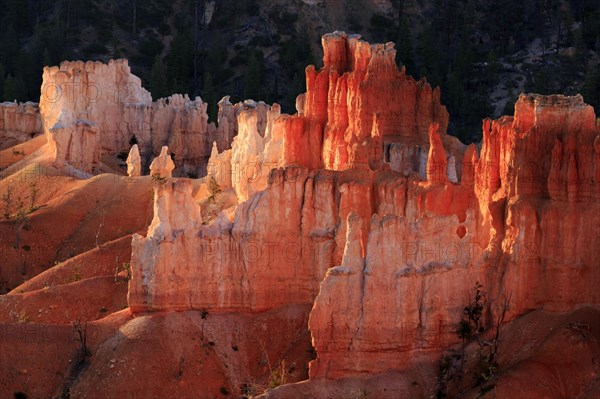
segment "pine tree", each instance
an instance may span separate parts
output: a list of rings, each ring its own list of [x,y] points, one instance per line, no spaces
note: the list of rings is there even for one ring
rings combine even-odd
[[[21,101],[26,101],[25,94],[25,88],[24,83],[22,79],[18,77],[14,78],[9,74],[4,84],[4,99],[7,101],[15,101],[13,100]]]
[[[399,26],[398,34],[396,42],[397,51],[396,56],[396,61],[399,66],[405,66],[408,74],[414,73],[415,66],[414,65],[414,61],[412,45],[412,41],[408,24],[406,17],[402,17]]]
[[[218,110],[215,90],[211,74],[206,71],[203,82],[203,86],[202,97],[203,101],[207,103],[208,115],[210,121],[217,121]]]
[[[586,102],[594,107],[596,111],[596,113],[600,113],[600,69],[592,65],[587,71],[583,91],[584,98]]]
[[[244,97],[248,99],[248,98],[252,98],[258,101],[260,94],[261,84],[260,67],[255,51],[250,51],[249,53],[247,65],[244,78]]]
[[[174,38],[171,44],[171,48],[166,58],[167,71],[169,76],[168,80],[171,85],[171,93],[179,93],[183,94],[188,92],[188,82],[189,84],[193,63],[193,43],[187,33],[177,33]]]
[[[4,67],[2,63],[0,61],[0,96],[3,96],[4,92],[5,73]],[[1,101],[1,97],[0,99]]]
[[[54,63],[50,54],[50,52],[47,47],[44,50],[43,61],[43,65],[46,66],[50,66],[54,65]]]
[[[157,55],[152,66],[150,73],[149,80],[149,84],[150,90],[155,100],[156,99],[165,97],[169,94],[168,91],[168,85],[167,81],[166,72],[162,61],[159,55]]]

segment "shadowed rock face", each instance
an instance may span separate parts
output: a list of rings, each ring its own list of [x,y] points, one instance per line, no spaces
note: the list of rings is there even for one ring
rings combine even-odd
[[[134,235],[129,302],[132,311],[207,309],[224,312],[259,312],[290,304],[313,305],[308,324],[318,356],[310,365],[310,378],[339,378],[404,368],[414,351],[433,352],[457,342],[455,330],[475,281],[483,283],[491,306],[486,325],[490,325],[504,296],[512,296],[508,320],[536,308],[562,312],[583,304],[600,304],[600,143],[600,129],[592,108],[579,97],[521,95],[515,107],[515,116],[483,121],[484,138],[479,154],[475,146],[465,147],[445,135],[448,115],[439,101],[439,92],[397,70],[391,45],[372,45],[339,32],[323,37],[325,53],[323,70],[307,69],[307,92],[298,99],[299,115],[281,115],[275,107],[267,112],[264,134],[260,135],[258,110],[251,108],[237,113],[239,132],[231,151],[224,154],[214,148],[211,162],[231,165],[255,163],[271,173],[266,180],[227,181],[241,202],[232,218],[222,212],[211,225],[203,225],[187,179],[171,180],[155,188],[155,218],[146,237]],[[385,144],[392,138],[397,156],[412,160],[399,169],[385,165]]]
[[[31,102],[24,103],[8,102],[0,103],[0,150],[25,141],[30,139],[42,131],[42,126],[40,117],[38,104]]]

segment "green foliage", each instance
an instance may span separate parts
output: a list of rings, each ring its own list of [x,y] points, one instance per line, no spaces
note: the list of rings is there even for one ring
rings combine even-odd
[[[41,83],[41,68],[45,65],[56,65],[64,59],[123,57],[129,58],[133,71],[148,83],[156,99],[177,92],[218,99],[228,93],[236,101],[244,97],[281,102],[284,112],[293,112],[295,97],[304,90],[304,67],[313,63],[311,47],[315,41],[313,21],[298,14],[298,7],[286,8],[276,3],[251,0],[240,2],[217,2],[212,21],[207,25],[195,19],[195,1],[186,0],[177,6],[164,0],[132,1],[65,0],[59,1],[0,1],[0,96],[5,100],[37,100]],[[498,61],[511,62],[507,57],[525,49],[536,38],[546,38],[547,53],[537,65],[526,66],[529,76],[525,91],[583,93],[587,101],[599,109],[597,68],[592,50],[600,52],[600,3],[580,0],[506,0],[501,7],[491,1],[466,0],[458,6],[453,2],[428,0],[425,5],[427,16],[404,10],[406,1],[393,1],[391,12],[371,14],[367,6],[350,1],[339,29],[361,34],[371,42],[396,41],[398,63],[404,65],[410,74],[441,86],[443,103],[447,105],[450,116],[449,132],[466,142],[481,138],[481,119],[492,113],[490,96],[503,68]],[[574,58],[547,51],[575,47]],[[266,47],[273,56],[266,60],[254,49]],[[213,121],[217,104],[209,100],[209,114]],[[196,22],[199,26],[197,52],[193,28]],[[244,31],[244,41],[237,40],[236,32]],[[159,67],[156,62],[158,55],[164,55]],[[172,41],[164,40],[166,35],[172,35]],[[554,38],[561,32],[559,44]]]
[[[407,19],[403,17],[399,26],[398,33],[396,39],[396,46],[397,50],[396,57],[396,61],[399,66],[405,66],[408,74],[416,72],[414,70],[415,66],[414,62],[413,47],[412,39]]]
[[[583,90],[583,94],[584,98],[587,102],[595,107],[596,113],[600,113],[600,67],[591,65],[588,69],[586,74],[585,79]]]
[[[208,188],[209,196],[208,198],[210,202],[214,202],[219,194],[223,191],[222,190],[220,186],[216,180],[214,176],[210,176],[210,178],[208,184]]]
[[[176,33],[172,42],[170,50],[167,55],[166,60],[167,70],[169,78],[170,94],[179,93],[181,94],[189,92],[190,75],[192,70],[193,56],[193,51],[192,41],[188,30]]]
[[[207,112],[209,117],[209,121],[217,121],[218,111],[217,97],[211,74],[207,71],[204,76],[203,83],[202,97],[203,101],[207,103]]]
[[[479,338],[480,334],[483,333],[484,329],[482,322],[483,312],[487,299],[487,293],[481,289],[484,287],[477,281],[474,286],[475,293],[473,298],[468,305],[463,308],[463,318],[460,323],[460,328],[457,334],[459,338],[468,340],[474,337]],[[458,333],[469,333],[469,336],[462,336]]]
[[[450,384],[462,377],[462,362],[464,355],[453,350],[443,355],[440,364],[438,377],[436,378],[435,399],[444,399],[448,396],[448,392],[450,388]]]
[[[30,321],[30,317],[29,316],[25,310],[24,310],[20,312],[18,316],[18,323],[26,323]]]
[[[298,20],[298,14],[292,13],[282,7],[277,7],[271,11],[269,15],[275,24],[278,31],[283,32],[289,32],[290,30]]]
[[[150,60],[154,59],[159,56],[162,51],[164,47],[162,42],[156,35],[152,33],[145,39],[140,43],[139,49],[141,54],[145,56]]]
[[[257,100],[261,99],[261,68],[258,59],[258,51],[250,51],[248,57],[246,69],[244,77],[244,98],[251,98]]]
[[[162,185],[166,183],[167,182],[167,178],[162,176],[158,174],[152,174],[151,176],[151,180],[153,184],[160,185]]]
[[[120,271],[126,272],[125,273],[125,275],[127,280],[131,279],[132,275],[131,268],[131,263],[129,262],[123,262],[120,267]]]
[[[163,62],[158,54],[154,60],[150,73],[149,78],[149,88],[152,95],[155,100],[161,98],[163,98],[169,95],[168,85],[166,73]]]
[[[95,55],[108,53],[108,51],[107,47],[101,42],[100,41],[96,41],[91,43],[82,49],[83,52],[85,56],[89,58]]]
[[[289,374],[286,368],[285,362],[283,359],[280,363],[278,368],[271,370],[268,382],[268,388],[275,388],[282,385],[286,384],[289,377]]]
[[[4,83],[4,99],[8,101],[16,100],[20,102],[27,100],[25,85],[23,81],[20,77],[14,77],[9,74]]]

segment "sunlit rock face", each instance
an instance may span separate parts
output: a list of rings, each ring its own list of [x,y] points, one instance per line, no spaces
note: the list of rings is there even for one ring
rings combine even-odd
[[[209,161],[208,173],[227,188],[233,186],[240,201],[265,188],[269,170],[284,166],[298,166],[314,169],[324,168],[334,170],[354,169],[381,170],[390,169],[404,174],[417,173],[425,179],[430,142],[429,133],[430,124],[436,123],[439,139],[435,142],[446,146],[447,169],[441,170],[441,163],[435,165],[443,175],[448,175],[452,182],[457,183],[461,172],[465,146],[454,137],[447,135],[448,113],[440,101],[440,88],[433,89],[424,79],[417,82],[396,67],[393,43],[372,45],[361,40],[359,36],[338,32],[323,36],[324,66],[319,72],[310,65],[306,71],[307,92],[299,95],[296,102],[297,115],[280,114],[279,105],[249,107],[245,102],[243,108],[229,107],[223,113],[228,119],[237,118],[237,134],[232,145],[231,155],[219,155]],[[228,163],[221,162],[226,158]]]
[[[310,66],[307,70],[307,91],[304,105],[306,118],[321,126],[323,135],[322,164],[325,168],[338,170],[356,167],[378,168],[383,157],[390,163],[390,151],[405,153],[404,157],[392,159],[391,164],[401,162],[398,172],[407,169],[418,171],[420,156],[412,157],[408,152],[409,147],[422,148],[426,154],[428,147],[428,129],[432,122],[439,123],[439,133],[445,137],[448,124],[448,114],[445,107],[440,103],[440,88],[433,89],[424,79],[416,81],[405,73],[404,68],[399,70],[395,63],[394,43],[372,45],[361,40],[359,36],[337,32],[323,36],[324,66],[319,72]]]
[[[141,176],[141,160],[139,152],[138,145],[136,144],[131,147],[131,148],[126,161],[127,167],[127,173],[129,177],[137,177]]]
[[[200,209],[191,196],[191,188],[185,180],[169,181],[155,189],[155,218],[146,237],[135,236],[133,241],[132,264],[133,277],[129,288],[129,305],[134,312],[153,310],[212,309],[216,311],[263,311],[287,304],[311,304],[326,270],[340,260],[345,234],[345,217],[350,208],[362,207],[364,218],[369,214],[371,206],[360,206],[371,200],[362,195],[363,190],[371,190],[372,180],[369,174],[357,174],[351,171],[344,174],[325,171],[309,171],[304,168],[275,169],[271,174],[268,188],[238,206],[232,222],[223,212],[212,225],[201,226],[196,216]]]
[[[129,151],[131,142],[137,141],[143,166],[147,167],[151,159],[159,154],[163,146],[169,146],[180,174],[204,175],[213,142],[217,143],[221,151],[228,149],[237,130],[237,120],[234,106],[225,98],[219,105],[219,128],[208,122],[207,105],[198,97],[193,100],[178,94],[153,102],[150,93],[142,87],[140,79],[131,73],[126,60],[112,60],[107,64],[96,62],[63,62],[60,67],[48,67],[44,69],[40,109],[44,132],[48,136],[49,148],[54,162],[60,166],[66,163],[76,168],[89,172],[94,170],[104,155]]]
[[[324,36],[324,69],[307,68],[307,92],[297,98],[297,115],[281,115],[279,106],[233,106],[222,101],[223,114],[236,121],[237,134],[229,151],[212,144],[208,175],[233,189],[240,203],[232,216],[223,211],[212,224],[203,225],[188,181],[168,179],[155,189],[155,218],[146,236],[134,236],[129,301],[132,312],[201,309],[224,312],[258,312],[289,304],[312,304],[308,325],[318,357],[310,365],[310,377],[335,379],[402,369],[415,351],[434,352],[457,342],[456,327],[474,283],[480,281],[488,293],[490,312],[484,323],[490,326],[504,297],[511,297],[508,320],[536,308],[562,312],[583,304],[600,304],[600,127],[593,110],[578,97],[522,95],[515,106],[515,115],[484,121],[482,147],[465,146],[446,134],[448,115],[439,101],[439,89],[432,90],[425,81],[414,81],[395,67],[392,44],[370,46],[356,37],[338,33]]]
[[[142,88],[140,79],[131,74],[126,60],[119,60],[106,64],[95,62],[63,62],[60,67],[48,67],[44,68],[40,108],[43,126],[54,161],[60,166],[66,162],[75,167],[89,172],[99,160],[104,150],[115,152],[126,147],[130,137],[122,131],[121,125],[126,105],[149,105],[153,102],[150,93]]]
[[[29,102],[24,103],[8,102],[0,103],[0,142],[2,143],[0,148],[20,143],[30,139],[42,131],[41,120],[39,116],[39,108],[37,103]]]
[[[158,157],[154,158],[154,159],[150,165],[150,175],[156,180],[160,180],[167,179],[172,177],[172,173],[175,168],[175,165],[170,154],[167,146],[163,146],[160,153]]]
[[[235,124],[237,135],[232,139],[231,149],[219,153],[217,144],[214,142],[207,168],[207,175],[216,181],[222,189],[233,187],[239,202],[245,201],[253,194],[264,189],[267,185],[268,177],[271,170],[283,165],[281,157],[282,151],[283,139],[280,135],[281,129],[274,129],[274,123],[281,114],[280,106],[276,104],[270,106],[262,102],[257,103],[251,100],[234,105],[229,115],[236,118]]]
[[[517,102],[514,116],[484,122],[484,141],[479,160],[472,146],[466,152],[461,185],[454,185],[428,172],[429,184],[407,189],[405,212],[383,215],[377,214],[368,220],[353,218],[355,225],[370,223],[369,237],[349,233],[341,266],[329,269],[308,321],[319,358],[310,364],[311,378],[341,378],[349,375],[372,374],[403,367],[413,351],[434,351],[457,342],[455,330],[465,302],[464,294],[479,280],[486,287],[493,317],[497,316],[503,298],[511,297],[509,319],[534,309],[565,311],[581,304],[600,302],[600,293],[596,288],[600,282],[600,207],[597,146],[600,129],[592,108],[584,104],[581,97],[522,95]],[[438,157],[444,160],[433,129],[429,165]],[[562,147],[561,142],[570,143],[567,150]],[[366,240],[362,252],[357,249]]]

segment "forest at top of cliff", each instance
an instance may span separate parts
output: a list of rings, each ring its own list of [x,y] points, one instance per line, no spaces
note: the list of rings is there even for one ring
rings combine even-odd
[[[188,93],[192,96],[200,95],[208,103],[211,120],[216,120],[217,103],[222,96],[230,95],[235,102],[246,98],[281,103],[284,111],[293,113],[295,97],[305,90],[304,69],[309,64],[320,66],[322,51],[319,38],[325,33],[337,30],[360,34],[371,43],[395,41],[397,50],[397,62],[416,78],[425,77],[433,85],[442,86],[442,100],[450,114],[449,132],[468,142],[480,140],[482,118],[512,113],[512,107],[520,92],[583,94],[586,102],[600,109],[600,3],[586,0],[508,0],[501,3],[489,0],[469,0],[462,2],[435,0],[297,0],[269,1],[247,0],[145,0],[0,0],[0,100],[38,101],[43,65],[58,65],[63,60],[107,60],[111,58],[129,58],[133,73],[140,77],[155,99],[174,93]]]

